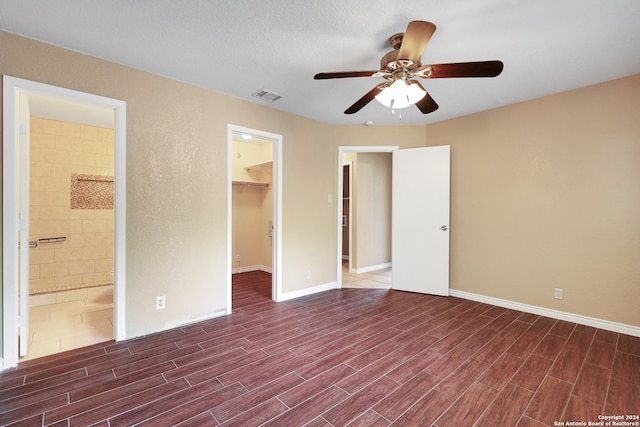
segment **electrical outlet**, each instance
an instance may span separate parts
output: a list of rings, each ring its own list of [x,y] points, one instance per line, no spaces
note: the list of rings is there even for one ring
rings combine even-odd
[[[309,270],[307,271],[306,272],[306,278],[308,281],[311,277],[311,271]]]
[[[555,288],[554,291],[554,298],[557,299],[562,300],[563,298],[563,289],[561,288]]]
[[[235,259],[236,262],[240,262],[240,254],[236,254]]]
[[[166,309],[166,296],[156,296],[156,310]]]

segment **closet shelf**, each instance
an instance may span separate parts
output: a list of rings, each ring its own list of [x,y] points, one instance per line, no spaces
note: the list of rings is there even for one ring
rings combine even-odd
[[[234,185],[239,185],[243,186],[252,187],[268,188],[270,187],[270,183],[266,182],[252,181],[237,181],[235,180],[231,182]]]

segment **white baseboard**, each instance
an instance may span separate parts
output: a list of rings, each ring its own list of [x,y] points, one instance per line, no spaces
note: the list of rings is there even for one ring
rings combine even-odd
[[[263,271],[268,273],[272,273],[272,267],[268,267],[263,265],[256,265],[252,266],[249,266],[237,268],[233,268],[232,270],[232,274],[242,273],[256,271]]]
[[[391,261],[387,263],[383,263],[381,264],[358,268],[354,269],[355,274],[360,274],[383,269],[392,267]]]
[[[633,336],[640,337],[640,327],[601,319],[550,309],[487,296],[453,289],[450,289],[450,295],[456,297],[484,303],[506,308],[539,315],[566,321]]]
[[[337,282],[333,282],[321,285],[313,287],[285,293],[282,294],[280,299],[276,302],[281,302],[301,297],[310,295],[328,290],[334,289],[338,288]]]
[[[199,314],[190,316],[188,320],[180,326],[184,326],[209,320],[227,315],[227,309],[222,309],[214,312]]]

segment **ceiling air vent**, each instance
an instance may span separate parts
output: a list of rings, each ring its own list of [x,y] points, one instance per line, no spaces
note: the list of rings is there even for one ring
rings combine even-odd
[[[269,90],[265,89],[260,89],[260,90],[252,94],[252,96],[258,98],[262,100],[273,102],[278,100],[282,98],[282,96]]]

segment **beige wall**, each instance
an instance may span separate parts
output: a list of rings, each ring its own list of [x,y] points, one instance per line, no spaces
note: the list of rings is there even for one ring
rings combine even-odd
[[[364,153],[357,153],[357,212],[356,216],[357,224],[357,263],[353,266],[358,269],[365,269],[391,262],[391,163],[392,153]]]
[[[127,105],[126,320],[126,335],[132,337],[158,331],[224,310],[226,306],[226,260],[227,146],[227,124],[233,124],[283,135],[283,208],[282,277],[284,293],[335,282],[337,270],[337,204],[327,202],[329,194],[337,194],[337,145],[388,145],[389,141],[399,137],[402,146],[423,146],[426,140],[425,126],[389,127],[336,127],[115,64],[6,33],[0,31],[0,73],[126,101]],[[167,295],[167,309],[155,310],[155,295]],[[311,279],[305,279],[306,271],[311,271]]]
[[[131,337],[162,330],[226,308],[226,279],[227,127],[229,123],[283,135],[283,263],[282,280],[285,293],[334,282],[337,274],[337,203],[327,203],[327,194],[337,195],[338,146],[399,144],[402,148],[452,144],[452,245],[451,284],[453,288],[640,325],[634,301],[638,301],[638,229],[638,105],[638,76],[559,96],[429,126],[333,126],[12,35],[0,31],[0,73],[122,100],[127,102],[127,136],[126,335]],[[565,288],[565,300],[558,303],[548,297],[557,284]],[[155,295],[167,296],[167,308],[157,312],[154,307]]]
[[[71,174],[84,174],[114,177],[114,131],[109,129],[33,117],[30,122],[30,240],[63,236],[67,238],[64,242],[43,243],[30,250],[30,294],[82,288],[93,285],[112,283],[111,271],[113,267],[113,209],[71,209]]]
[[[439,123],[428,126],[428,145],[451,145],[451,288],[479,294],[633,325],[640,326],[640,149],[640,75],[631,77]],[[555,287],[564,288],[564,299],[556,301],[553,297]]]
[[[273,190],[269,187],[244,185],[239,182],[256,182],[272,184],[272,167],[255,167],[255,165],[273,160],[273,143],[269,142],[259,144],[244,142],[234,141],[232,149],[232,179],[237,182],[232,186],[232,240],[233,272],[239,272],[259,269],[269,271],[272,266],[272,249],[273,239],[268,235],[269,224],[273,219]],[[240,261],[236,262],[236,255],[240,255]]]

